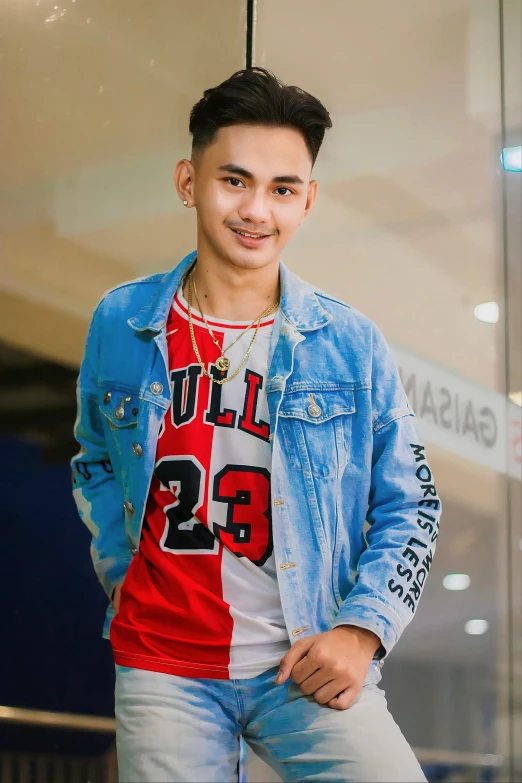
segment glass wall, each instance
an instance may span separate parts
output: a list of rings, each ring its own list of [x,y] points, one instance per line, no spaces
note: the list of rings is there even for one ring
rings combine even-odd
[[[76,373],[91,313],[102,292],[126,279],[170,268],[195,245],[195,212],[181,207],[171,179],[176,161],[189,155],[188,112],[203,91],[245,65],[247,18],[252,22],[252,61],[321,98],[334,119],[314,169],[320,192],[310,216],[285,253],[284,262],[300,276],[337,295],[377,322],[393,348],[445,506],[437,553],[418,614],[383,668],[383,683],[391,710],[432,780],[522,780],[521,483],[521,208],[522,174],[502,172],[501,148],[522,144],[521,0],[258,0],[247,16],[248,0],[153,0],[61,0],[5,0],[0,7],[3,116],[0,168],[0,255],[3,270],[0,294],[0,375],[10,379],[10,392],[2,397],[4,420],[41,413],[23,429],[25,445],[41,443],[41,420],[56,421],[54,433],[72,430],[74,391],[64,367]],[[96,712],[93,703],[46,702],[35,678],[33,692],[14,690],[9,706]],[[31,618],[35,584],[20,587],[13,611]],[[246,768],[249,781],[279,779],[248,754]],[[451,573],[470,576],[468,589],[448,591],[443,582]],[[44,567],[42,581],[61,579],[56,595],[80,589]],[[496,302],[499,314],[486,321],[475,316],[476,305]],[[23,654],[13,646],[12,660],[35,672],[28,643]],[[56,515],[52,492],[40,497],[40,515]],[[97,639],[90,661],[109,661],[107,644]],[[63,690],[62,671],[48,675],[57,695]],[[60,478],[46,471],[44,482],[69,481],[65,466]],[[33,519],[30,502],[17,504],[16,512]],[[60,649],[65,657],[80,654],[71,647]],[[84,539],[71,545],[84,552]]]
[[[417,616],[384,666],[382,683],[392,712],[432,779],[506,779],[520,769],[520,723],[515,741],[515,711],[520,709],[520,629],[513,622],[520,609],[520,580],[517,595],[516,569],[520,570],[520,473],[519,407],[505,396],[520,389],[520,173],[505,182],[499,158],[506,124],[510,143],[520,145],[520,2],[504,2],[504,42],[500,35],[500,9],[497,0],[403,0],[387,3],[356,0],[323,4],[301,0],[298,14],[293,0],[263,0],[257,4],[254,61],[320,97],[334,119],[314,171],[319,183],[319,197],[305,225],[285,252],[285,261],[293,270],[373,318],[390,341],[427,447],[438,490],[445,503],[437,554]],[[499,318],[494,324],[477,319],[474,308],[489,301],[498,304]],[[449,592],[443,579],[452,574],[465,574],[471,579],[468,589]],[[509,211],[509,247],[505,248],[505,208]],[[511,591],[506,577],[509,548],[511,553]]]

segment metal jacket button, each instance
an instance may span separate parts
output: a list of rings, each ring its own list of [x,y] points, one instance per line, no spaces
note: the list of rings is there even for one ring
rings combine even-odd
[[[123,505],[124,507],[125,512],[129,514],[133,514],[134,512],[134,507],[132,503],[132,502],[126,500]]]
[[[307,626],[306,627],[294,629],[292,631],[292,635],[295,636],[307,630],[311,627]]]
[[[142,446],[138,443],[133,443],[132,445],[132,449],[135,455],[139,457],[143,456],[143,450]]]
[[[107,391],[104,397],[104,402],[106,405],[110,402],[112,395],[110,391]]]
[[[124,403],[124,399],[122,396],[120,404],[114,409],[114,413],[115,417],[119,420],[123,419],[125,412]]]
[[[310,397],[311,403],[308,407],[308,411],[309,415],[315,418],[320,416],[322,412],[321,408],[315,403],[314,395],[310,393]]]
[[[159,382],[153,382],[150,386],[150,388],[151,392],[155,395],[160,395],[163,391],[163,385]]]
[[[137,548],[133,547],[132,546],[131,551],[130,549],[132,555],[135,556],[137,554],[138,550]]]

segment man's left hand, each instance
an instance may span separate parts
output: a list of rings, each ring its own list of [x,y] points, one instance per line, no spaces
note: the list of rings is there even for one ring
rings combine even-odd
[[[304,694],[313,696],[316,701],[334,709],[343,710],[348,709],[356,699],[365,681],[370,663],[381,643],[378,637],[372,632],[355,626],[343,625],[329,631],[307,637],[296,642],[280,661],[280,672],[275,680],[276,684],[282,684],[289,676],[299,686]]]

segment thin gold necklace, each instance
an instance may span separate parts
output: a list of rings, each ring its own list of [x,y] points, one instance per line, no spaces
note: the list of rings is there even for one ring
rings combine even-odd
[[[192,319],[192,271],[188,277],[188,293],[187,297],[189,326],[193,348],[199,363],[205,376],[215,383],[220,385],[233,379],[239,372],[249,357],[250,353],[258,332],[262,318],[268,315],[279,306],[279,300],[273,303],[256,319],[225,349],[221,348],[210,327],[204,314],[196,295],[197,304],[208,331],[213,341],[220,351],[221,355],[215,363],[216,367],[223,372],[229,369],[230,365],[230,360],[224,355],[225,351],[230,349],[240,337],[248,331],[257,320],[257,326],[247,351],[238,367],[231,375],[219,380],[213,378],[206,369],[201,357],[196,341],[194,331]]]
[[[279,304],[278,300],[270,305],[259,318],[254,319],[238,336],[230,345],[225,348],[221,348],[210,327],[200,304],[195,281],[191,276],[192,285],[194,289],[194,293],[197,305],[203,319],[214,343],[221,352],[221,356],[216,363],[219,370],[228,370],[230,365],[226,356],[224,357],[225,361],[220,361],[226,352],[260,319],[269,315],[270,313]]]

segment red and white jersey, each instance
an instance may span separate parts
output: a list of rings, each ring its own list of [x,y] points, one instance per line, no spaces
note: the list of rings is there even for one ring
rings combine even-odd
[[[110,636],[116,664],[195,678],[241,679],[254,677],[277,664],[291,646],[282,612],[273,553],[270,490],[271,451],[266,386],[268,353],[274,315],[263,318],[249,358],[234,379],[221,385],[212,383],[203,373],[195,355],[189,331],[187,305],[180,288],[174,298],[167,325],[171,399],[158,440],[155,467],[147,503],[139,550],[131,563],[122,589],[120,610],[112,622]],[[220,355],[204,323],[193,311],[193,322],[198,349],[208,371],[216,378],[224,377],[213,364]],[[220,346],[229,346],[249,323],[206,318]],[[225,355],[230,359],[229,375],[240,365],[256,327],[249,329]]]

